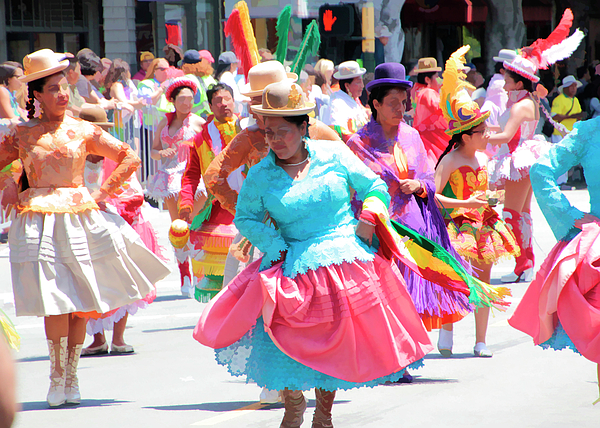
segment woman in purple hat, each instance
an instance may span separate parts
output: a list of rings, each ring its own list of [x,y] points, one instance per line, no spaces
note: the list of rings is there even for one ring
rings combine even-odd
[[[407,89],[413,86],[406,78],[404,66],[398,63],[383,63],[376,67],[374,80],[367,84],[372,117],[368,123],[349,139],[347,144],[359,158],[386,182],[392,199],[389,208],[390,218],[414,230],[420,234],[440,244],[459,260],[462,260],[452,247],[444,221],[433,197],[435,193],[434,174],[418,132],[403,121],[407,98]],[[473,309],[469,303],[469,295],[447,289],[442,285],[430,282],[416,275],[399,262],[399,266],[405,277],[410,294],[427,330],[437,329],[460,320]],[[444,357],[452,354],[452,330],[441,330],[438,348]]]

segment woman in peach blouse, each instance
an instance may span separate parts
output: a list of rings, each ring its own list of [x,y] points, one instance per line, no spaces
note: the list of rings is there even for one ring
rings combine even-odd
[[[9,240],[12,280],[17,316],[43,316],[51,363],[50,388],[47,399],[51,408],[65,403],[79,404],[81,399],[77,379],[77,367],[85,335],[85,321],[78,313],[94,311],[103,313],[143,298],[150,291],[152,284],[169,274],[168,268],[143,245],[139,236],[118,216],[101,210],[102,201],[116,190],[139,166],[140,161],[127,144],[122,143],[95,125],[64,115],[69,99],[67,82],[63,72],[69,62],[61,55],[45,48],[24,57],[25,75],[22,80],[29,83],[27,108],[30,120],[17,126],[0,144],[0,169],[19,158],[23,164],[26,177],[24,188],[16,199],[17,214],[11,225]],[[90,194],[84,185],[84,167],[87,154],[104,156],[118,163],[116,169],[97,191]],[[35,100],[41,105],[41,117],[35,118]]]

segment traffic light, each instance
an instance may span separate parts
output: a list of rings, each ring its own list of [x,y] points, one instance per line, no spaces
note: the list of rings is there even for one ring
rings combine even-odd
[[[351,4],[341,4],[330,5],[326,4],[319,7],[319,28],[321,36],[340,37],[348,37],[353,35],[355,28],[354,24],[355,20],[355,7]]]

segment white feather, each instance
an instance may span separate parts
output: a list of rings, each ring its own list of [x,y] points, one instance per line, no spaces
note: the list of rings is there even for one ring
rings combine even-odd
[[[585,36],[581,30],[577,29],[573,34],[560,43],[553,46],[541,53],[542,60],[540,66],[540,68],[546,69],[548,66],[568,57],[576,50]]]

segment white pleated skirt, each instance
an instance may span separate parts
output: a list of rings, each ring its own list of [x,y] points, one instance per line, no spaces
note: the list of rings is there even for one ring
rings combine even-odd
[[[94,311],[102,313],[133,303],[145,297],[156,283],[170,273],[169,268],[143,244],[140,237],[120,216],[98,210],[88,210],[78,213],[55,213],[51,214],[28,212],[17,215],[10,226],[9,239],[11,270],[16,312],[17,316],[45,316]]]

